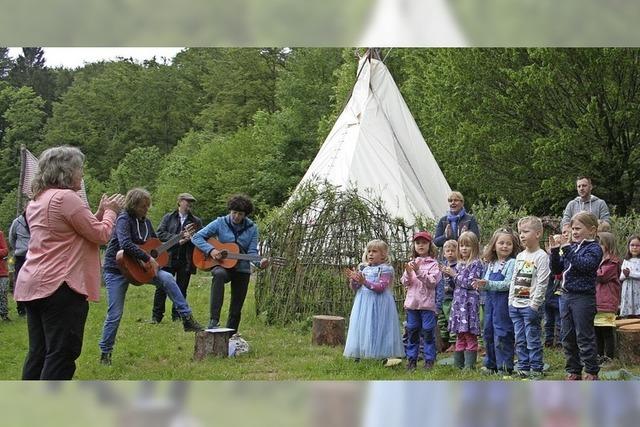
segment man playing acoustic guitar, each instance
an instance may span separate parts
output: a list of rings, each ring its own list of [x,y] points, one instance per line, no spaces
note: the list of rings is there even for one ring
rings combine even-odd
[[[143,250],[139,246],[156,237],[151,221],[146,216],[152,200],[149,192],[141,188],[133,188],[126,194],[124,210],[117,218],[114,231],[106,251],[103,266],[103,274],[107,292],[108,304],[107,313],[99,346],[102,352],[100,362],[106,365],[111,365],[111,356],[123,310],[126,293],[130,283],[137,284],[132,277],[131,271],[124,270],[119,261],[123,259],[145,272],[149,272],[149,282],[157,287],[161,287],[175,304],[177,312],[182,320],[185,332],[203,330],[202,326],[193,318],[192,311],[181,292],[173,276],[169,272],[159,269],[159,265],[155,258]],[[177,244],[181,236],[174,240]]]
[[[189,227],[194,227],[196,230],[202,228],[202,222],[200,218],[192,214],[191,207],[196,200],[190,193],[180,193],[177,199],[178,209],[164,215],[157,230],[158,237],[164,242],[181,233]],[[162,269],[174,276],[183,296],[186,298],[191,275],[196,273],[196,268],[191,261],[194,247],[190,240],[190,236],[184,235],[177,245],[173,246],[169,251],[170,256],[168,265]],[[161,323],[165,310],[166,293],[163,288],[159,287],[155,290],[151,323]],[[174,304],[170,315],[173,321],[181,320]]]
[[[253,203],[247,195],[234,195],[228,201],[227,206],[229,211],[228,215],[219,217],[200,230],[192,237],[192,241],[197,248],[209,257],[221,261],[224,257],[224,253],[214,248],[207,240],[215,236],[220,243],[237,243],[241,253],[257,256],[258,230],[257,225],[247,217],[253,210]],[[245,298],[247,293],[251,270],[249,260],[239,260],[234,268],[227,269],[219,265],[215,266],[212,271],[212,284],[210,298],[210,321],[207,328],[211,329],[219,327],[220,314],[224,298],[224,287],[226,282],[231,282],[231,298],[228,318],[226,327],[232,329],[237,332],[241,318],[241,313]],[[259,262],[255,262],[256,267],[265,268],[269,262],[267,258],[262,258]]]

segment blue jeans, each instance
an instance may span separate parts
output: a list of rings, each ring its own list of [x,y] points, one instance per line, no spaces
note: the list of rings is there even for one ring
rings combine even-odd
[[[566,373],[582,375],[583,363],[585,372],[596,375],[599,371],[599,367],[597,359],[597,344],[594,323],[596,312],[596,302],[595,295],[574,294],[566,293],[561,296],[560,311],[561,309],[562,342],[566,360]]]
[[[487,291],[485,305],[484,328],[483,332],[486,351],[486,355],[484,361],[484,366],[491,370],[513,371],[514,343],[514,327],[509,313],[508,296],[509,292]]]
[[[103,328],[102,338],[99,344],[101,351],[105,353],[112,351],[115,341],[120,321],[123,313],[125,297],[128,289],[129,283],[127,279],[120,273],[106,270],[103,273],[104,280],[106,285],[108,306],[107,313]],[[192,312],[172,275],[164,270],[159,270],[157,274],[153,279],[151,283],[164,290],[176,307],[178,314],[182,317],[188,316]]]
[[[415,310],[407,309],[407,326],[408,340],[406,344],[405,350],[407,358],[411,360],[417,360],[418,356],[420,341],[421,335],[424,342],[424,361],[435,361],[436,355],[435,335],[437,324],[437,317],[434,311],[426,310]]]
[[[545,306],[545,344],[552,345],[555,343],[559,343],[561,335],[561,320],[559,304],[559,296],[554,295],[546,299]]]
[[[516,353],[518,358],[517,369],[525,372],[531,370],[542,373],[544,364],[543,359],[543,351],[541,339],[541,324],[540,313],[529,307],[521,308],[516,308],[510,305],[509,313],[514,325],[516,345]]]

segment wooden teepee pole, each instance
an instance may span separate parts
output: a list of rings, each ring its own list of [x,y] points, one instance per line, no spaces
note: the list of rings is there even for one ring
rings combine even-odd
[[[26,146],[23,144],[21,144],[20,149],[20,176],[18,185],[17,206],[16,217],[22,213],[22,209],[24,201],[23,189],[23,185],[25,174],[26,152]]]

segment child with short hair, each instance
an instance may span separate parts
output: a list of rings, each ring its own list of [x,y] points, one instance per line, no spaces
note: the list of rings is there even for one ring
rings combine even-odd
[[[362,263],[358,269],[346,269],[345,274],[349,278],[351,287],[356,293],[350,317],[347,337],[343,356],[359,359],[364,358],[382,359],[402,356],[403,352],[398,314],[391,288],[393,284],[394,269],[388,262],[388,246],[383,240],[371,240],[367,245],[363,255]]]
[[[458,240],[458,255],[457,272],[450,267],[441,266],[441,270],[445,275],[455,278],[455,286],[449,323],[449,331],[457,334],[454,356],[454,366],[460,368],[475,369],[478,347],[478,336],[480,332],[479,305],[479,293],[474,285],[474,281],[482,277],[484,270],[482,263],[479,258],[479,245],[478,238],[475,233],[467,231],[462,233]]]
[[[548,348],[557,347],[561,347],[561,327],[560,304],[560,300],[562,280],[562,273],[557,274],[551,274],[549,280],[545,296],[545,337],[544,346]],[[554,237],[558,239],[562,236],[570,242],[570,223],[566,223],[562,225],[561,236],[558,235]],[[550,247],[547,252],[550,256]]]
[[[515,263],[514,272],[509,291],[509,313],[514,325],[515,338],[516,342],[517,365],[514,373],[521,378],[527,378],[538,379],[542,377],[544,364],[541,337],[541,307],[544,302],[545,293],[549,276],[549,258],[546,252],[540,248],[540,240],[543,230],[542,221],[533,215],[519,219],[518,224],[518,233],[524,250],[517,255]]]
[[[514,346],[514,330],[512,321],[509,315],[509,305],[508,301],[510,284],[512,280],[515,262],[515,258],[521,249],[518,237],[509,229],[503,228],[495,231],[489,244],[486,248],[483,259],[488,265],[483,278],[475,282],[478,289],[486,290],[484,326],[483,335],[486,347],[486,354],[484,360],[484,366],[490,373],[511,374],[513,370]]]
[[[620,311],[620,315],[624,317],[638,317],[640,314],[640,235],[634,234],[628,239],[627,246],[627,251],[622,264],[622,272],[620,279],[622,282],[622,290]]]
[[[596,311],[596,283],[597,271],[603,256],[602,249],[595,239],[598,225],[597,219],[593,214],[583,211],[574,215],[571,220],[571,230],[572,244],[564,239],[559,243],[551,236],[549,240],[551,251],[552,272],[563,272],[563,290],[560,306],[562,321],[562,342],[566,360],[567,380],[597,380],[599,370],[594,322]],[[586,373],[582,376],[583,365]]]
[[[603,232],[611,232],[611,226],[608,222],[601,219],[599,219],[598,222],[598,230],[597,228],[598,233]]]
[[[455,352],[456,333],[448,331],[448,320],[450,316],[454,290],[455,288],[455,276],[449,276],[442,273],[441,284],[443,291],[443,300],[438,320],[441,335],[443,340],[448,346],[445,351],[446,353]],[[442,266],[451,268],[453,272],[456,272],[458,245],[457,240],[447,240],[443,246],[443,255]]]
[[[607,232],[598,233],[599,240],[603,253],[603,257],[597,271],[596,286],[596,304],[597,312],[594,322],[599,362],[601,366],[610,362],[615,356],[615,347],[616,313],[620,304],[621,296],[621,285],[619,277],[621,272],[620,260],[616,255],[616,244],[614,234]]]
[[[411,371],[416,369],[421,336],[424,344],[424,369],[431,369],[436,360],[436,345],[435,334],[437,325],[436,310],[436,287],[441,278],[441,273],[436,259],[437,251],[430,233],[423,231],[415,234],[413,238],[413,260],[407,263],[401,281],[407,289],[404,305],[407,315],[407,323],[408,341],[405,347],[405,351],[408,362],[407,369]]]

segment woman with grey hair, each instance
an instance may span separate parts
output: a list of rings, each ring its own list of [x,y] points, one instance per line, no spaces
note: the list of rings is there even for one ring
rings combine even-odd
[[[118,213],[124,204],[123,195],[102,196],[98,210],[94,215],[76,192],[81,189],[83,173],[84,155],[78,148],[66,146],[48,148],[42,153],[32,185],[33,198],[26,210],[26,217],[31,234],[26,260],[17,279],[14,295],[16,300],[24,302],[27,314],[29,349],[22,372],[22,379],[63,380],[72,378],[76,368],[75,363],[81,352],[85,324],[88,312],[88,301],[98,301],[100,288],[100,269],[99,246],[108,242]]]

